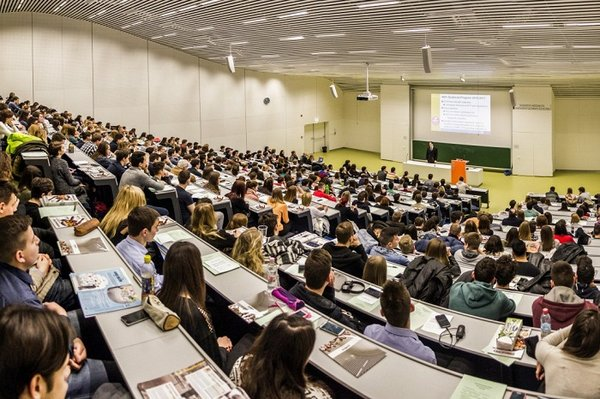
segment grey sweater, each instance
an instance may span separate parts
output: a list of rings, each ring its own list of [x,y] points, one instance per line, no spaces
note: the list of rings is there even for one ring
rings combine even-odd
[[[150,187],[156,190],[161,190],[165,187],[165,183],[161,181],[156,181],[146,174],[143,170],[138,167],[129,167],[123,174],[118,188],[122,188],[126,185],[130,185],[138,187],[143,190],[148,187]]]

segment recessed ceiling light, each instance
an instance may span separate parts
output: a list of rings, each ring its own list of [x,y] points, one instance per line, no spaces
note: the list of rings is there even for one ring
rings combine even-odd
[[[400,1],[385,1],[383,2],[370,2],[357,5],[358,8],[371,8],[383,6],[395,5],[400,3]]]
[[[214,29],[214,26],[207,26],[209,27],[198,28],[195,30],[200,31],[205,31]]]
[[[163,35],[157,35],[159,36],[155,36],[151,37],[151,40],[155,40],[163,37]]]
[[[551,27],[551,24],[544,23],[546,24],[511,24],[503,25],[502,27],[506,29],[513,29],[532,28],[546,28]]]
[[[204,6],[212,4],[217,2],[220,0],[207,0],[209,1],[205,1],[200,4],[202,6]]]
[[[563,45],[532,45],[530,46],[521,46],[522,49],[558,49],[566,47]]]
[[[248,44],[248,41],[240,41],[236,42],[231,42],[230,45],[243,45]]]
[[[68,2],[66,1],[64,1],[58,5],[53,11],[54,12],[56,12],[61,8]]]
[[[304,36],[291,36],[289,37],[279,38],[280,41],[292,41],[303,40],[304,38]]]
[[[413,29],[395,30],[391,32],[396,34],[400,33],[413,33],[430,32],[431,30],[431,28],[411,28]]]
[[[247,24],[245,25],[251,24],[263,22],[267,21],[267,18],[258,18],[251,20],[243,21],[242,24]]]
[[[431,48],[431,51],[434,52],[450,51],[454,51],[457,49],[455,48],[445,48],[441,47],[439,48]]]
[[[571,27],[577,27],[596,26],[600,26],[600,22],[578,22],[576,23],[568,23],[564,24],[564,26]]]
[[[135,22],[129,25],[126,25],[127,28],[130,27],[136,26],[141,24],[144,22],[142,21],[139,21]],[[124,29],[126,29],[125,27]]]
[[[271,54],[273,55],[262,55],[261,58],[279,58],[280,56],[276,54]]]
[[[179,9],[180,12],[182,12],[197,8],[199,6],[195,5],[192,5]]]
[[[18,5],[17,9],[20,9],[22,7],[24,0],[20,0],[19,4]]]
[[[321,38],[338,37],[342,37],[346,35],[345,33],[329,33],[327,34],[318,34],[314,36],[317,38]]]
[[[376,53],[376,50],[357,50],[353,51],[348,51],[349,54],[367,54]]]
[[[198,49],[206,48],[209,46],[205,45],[200,45],[196,46],[192,46],[181,48],[181,50]]]
[[[223,57],[210,57],[207,59],[212,60],[221,60],[225,58]]]
[[[174,32],[174,33],[165,34],[164,37],[170,37],[175,36],[178,34]]]
[[[600,49],[600,45],[573,45],[572,48],[577,49]]]
[[[172,11],[161,15],[161,17],[165,17],[173,15],[177,13],[177,11]]]
[[[336,52],[332,51],[325,51],[321,52],[314,52],[310,54],[312,55],[333,55],[337,54]]]
[[[308,11],[300,11],[296,12],[284,15],[278,16],[278,18],[282,19],[295,17],[300,16],[308,15]]]

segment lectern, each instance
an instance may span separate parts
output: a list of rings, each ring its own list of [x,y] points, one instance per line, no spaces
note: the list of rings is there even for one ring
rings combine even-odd
[[[456,184],[461,176],[462,176],[465,182],[467,182],[467,176],[466,172],[467,164],[470,161],[460,159],[456,159],[451,161],[451,183]]]

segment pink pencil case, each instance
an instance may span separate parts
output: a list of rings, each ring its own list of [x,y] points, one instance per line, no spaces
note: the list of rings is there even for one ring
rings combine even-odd
[[[278,287],[271,292],[274,297],[280,300],[286,304],[289,308],[295,311],[300,309],[304,307],[305,303],[294,296],[282,287]]]

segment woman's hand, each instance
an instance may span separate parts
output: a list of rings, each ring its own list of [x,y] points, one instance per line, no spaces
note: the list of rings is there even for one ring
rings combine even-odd
[[[536,366],[536,368],[535,375],[538,381],[542,381],[544,379],[545,375],[543,366],[538,362]]]

